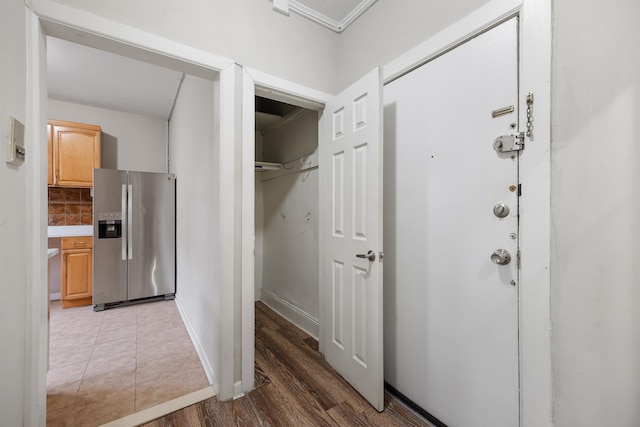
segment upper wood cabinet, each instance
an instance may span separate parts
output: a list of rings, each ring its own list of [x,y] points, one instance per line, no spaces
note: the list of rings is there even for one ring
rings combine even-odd
[[[62,121],[48,120],[50,154],[49,185],[64,187],[93,187],[93,168],[100,168],[100,152],[101,126]]]

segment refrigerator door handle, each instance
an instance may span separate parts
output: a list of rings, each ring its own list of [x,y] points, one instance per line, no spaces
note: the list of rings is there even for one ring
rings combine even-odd
[[[127,188],[126,184],[122,184],[121,195],[121,217],[122,219],[126,218],[127,204]],[[127,243],[126,238],[122,237],[121,240],[121,254],[122,260],[127,260]]]
[[[133,259],[133,193],[133,186],[128,184],[127,215],[127,233],[128,255],[129,260]]]

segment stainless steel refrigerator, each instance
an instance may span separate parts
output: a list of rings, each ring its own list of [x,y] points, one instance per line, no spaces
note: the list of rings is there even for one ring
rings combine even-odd
[[[127,171],[108,169],[94,169],[93,221],[94,234],[93,247],[93,303],[95,312],[112,306],[142,301],[151,297],[170,299],[175,296],[175,175],[171,174]]]

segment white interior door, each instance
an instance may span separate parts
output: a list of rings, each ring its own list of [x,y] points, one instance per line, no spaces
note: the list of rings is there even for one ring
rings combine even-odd
[[[387,253],[385,275],[385,380],[396,389],[447,425],[461,427],[480,425],[512,427],[519,425],[518,334],[518,152],[500,154],[493,149],[493,142],[498,136],[518,133],[518,24],[515,18],[488,31],[387,85],[384,91],[385,145],[385,249]],[[498,249],[509,251],[511,258],[510,264],[499,265],[491,261],[491,254]],[[494,205],[503,204],[509,208],[508,216],[501,218],[494,214]],[[513,112],[493,118],[492,111],[513,106]]]
[[[376,69],[345,90],[326,105],[323,115],[324,129],[321,140],[321,167],[324,171],[321,191],[323,195],[322,206],[323,222],[321,228],[323,247],[321,258],[321,275],[324,279],[321,293],[324,309],[321,343],[327,361],[360,393],[380,412],[384,406],[382,319],[382,265],[380,254],[382,247],[382,190],[381,91],[380,70]],[[372,253],[371,260],[365,256]]]

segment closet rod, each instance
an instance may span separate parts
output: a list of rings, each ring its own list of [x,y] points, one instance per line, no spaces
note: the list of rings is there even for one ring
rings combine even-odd
[[[255,164],[255,170],[258,171],[263,171],[272,170],[270,171],[278,170],[282,169],[283,165],[278,163],[264,162],[260,162],[256,161]]]

